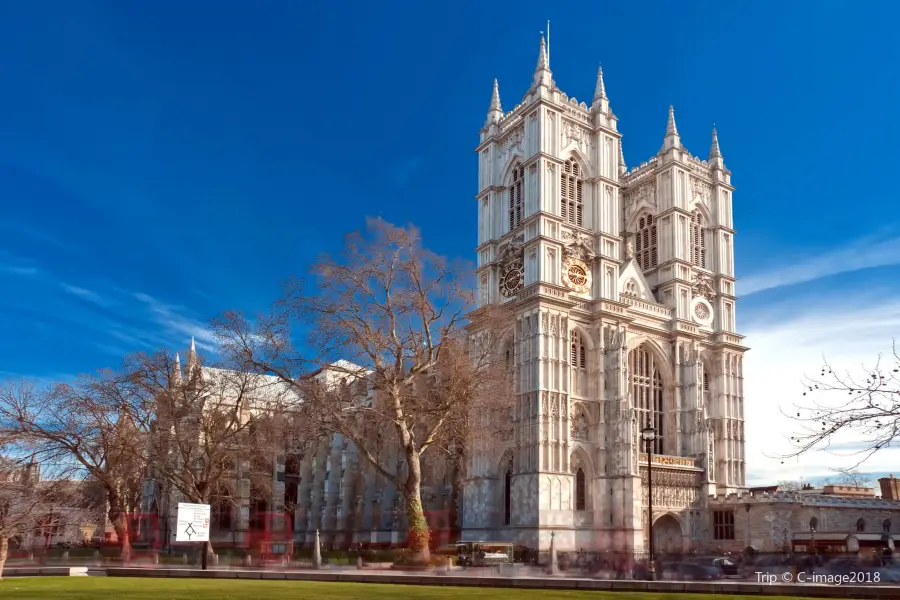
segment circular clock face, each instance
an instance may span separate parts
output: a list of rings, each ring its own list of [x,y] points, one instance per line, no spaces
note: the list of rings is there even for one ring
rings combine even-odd
[[[578,265],[571,265],[568,269],[568,280],[575,286],[583,286],[587,284],[588,278],[585,269]]]
[[[501,276],[500,285],[500,291],[503,296],[508,297],[515,295],[524,285],[524,268],[521,262],[517,261],[508,265],[504,270]]]
[[[588,266],[580,261],[570,260],[564,265],[563,282],[568,288],[577,293],[584,293],[591,287],[591,274]]]

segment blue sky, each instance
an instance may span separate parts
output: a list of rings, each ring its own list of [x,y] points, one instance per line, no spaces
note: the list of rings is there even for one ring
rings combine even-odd
[[[344,232],[361,226],[367,214],[421,226],[428,245],[444,254],[471,257],[475,239],[475,147],[496,76],[505,110],[519,102],[530,82],[544,21],[552,19],[551,64],[557,84],[570,95],[590,102],[597,65],[602,61],[609,95],[623,133],[626,162],[633,167],[656,153],[664,135],[667,106],[673,103],[682,140],[693,154],[706,157],[713,121],[734,183],[740,330],[749,336],[746,375],[750,470],[763,479],[782,466],[762,456],[776,406],[793,401],[803,374],[817,371],[823,354],[852,366],[886,351],[900,322],[900,220],[893,177],[900,129],[900,57],[891,41],[900,8],[893,2],[722,2],[568,3],[561,10],[528,0],[507,8],[463,1],[444,6],[408,2],[268,2],[253,10],[245,2],[55,2],[48,0],[0,6],[0,329],[0,375],[55,379],[117,363],[122,353],[164,346],[183,349],[194,334],[203,348],[211,343],[203,322],[224,308],[264,309],[285,277],[302,273],[313,255],[338,247]],[[835,459],[818,456],[789,467],[800,471],[825,470]]]

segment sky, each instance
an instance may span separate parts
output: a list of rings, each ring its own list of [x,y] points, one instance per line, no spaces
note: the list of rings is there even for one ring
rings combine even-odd
[[[272,0],[256,7],[230,0],[142,3],[41,1],[0,3],[0,370],[0,378],[30,377],[46,383],[116,364],[125,353],[161,348],[184,349],[193,335],[202,351],[215,349],[205,322],[223,309],[266,310],[286,277],[302,274],[316,254],[338,249],[345,233],[363,226],[366,215],[421,227],[426,245],[442,254],[472,259],[476,238],[476,147],[496,77],[505,111],[520,102],[530,84],[545,20],[551,20],[551,69],[562,91],[590,103],[600,62],[630,167],[651,158],[662,145],[668,106],[673,103],[682,141],[693,154],[705,158],[715,122],[726,165],[733,173],[739,332],[746,335],[745,384],[749,479],[754,482],[827,475],[832,468],[855,465],[853,457],[817,453],[780,464],[793,423],[780,415],[799,399],[803,376],[817,374],[823,359],[852,370],[889,351],[900,321],[900,224],[897,190],[891,184],[900,133],[900,56],[892,42],[900,5],[888,1],[567,3],[559,6],[523,0],[513,10],[462,0],[445,6],[410,2],[301,2]],[[891,472],[899,456],[884,450],[864,465],[863,471]]]

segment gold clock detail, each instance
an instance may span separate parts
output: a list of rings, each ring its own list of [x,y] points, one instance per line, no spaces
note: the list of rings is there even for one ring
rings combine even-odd
[[[589,290],[591,285],[591,276],[590,267],[585,263],[579,260],[569,259],[563,264],[563,281],[564,285],[576,293],[583,293]]]

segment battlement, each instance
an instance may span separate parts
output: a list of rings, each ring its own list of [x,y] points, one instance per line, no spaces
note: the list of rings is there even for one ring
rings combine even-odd
[[[850,508],[867,508],[887,510],[900,510],[900,501],[875,497],[850,497],[816,493],[812,494],[793,491],[779,491],[777,492],[769,492],[720,495],[711,495],[708,499],[708,506],[724,506],[784,503],[797,503],[802,505],[815,507]]]

